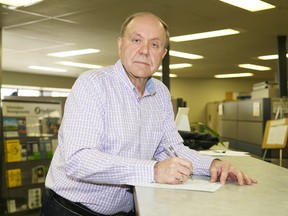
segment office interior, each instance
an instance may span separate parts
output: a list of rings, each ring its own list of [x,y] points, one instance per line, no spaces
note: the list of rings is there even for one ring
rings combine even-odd
[[[117,40],[122,22],[132,13],[142,11],[148,11],[160,16],[169,26],[171,37],[227,29],[232,29],[238,32],[227,36],[191,40],[183,42],[170,41],[170,51],[182,52],[196,55],[194,59],[179,57],[169,54],[169,64],[186,64],[185,68],[175,69],[171,68],[167,71],[162,71],[166,76],[166,81],[169,85],[172,98],[182,98],[189,109],[189,121],[209,124],[209,115],[207,115],[207,106],[211,103],[238,101],[237,96],[250,96],[254,84],[266,81],[281,82],[281,88],[286,89],[283,94],[279,91],[276,98],[287,97],[287,63],[286,53],[288,29],[288,0],[265,0],[265,2],[276,6],[270,9],[253,12],[219,1],[204,0],[196,1],[182,0],[178,1],[168,0],[127,0],[123,1],[115,0],[84,0],[44,0],[33,5],[17,7],[10,7],[0,3],[1,21],[0,78],[2,86],[23,89],[44,89],[69,90],[79,75],[98,66],[104,67],[115,63],[118,59]],[[66,51],[97,48],[98,52],[68,57],[55,57],[50,54]],[[248,73],[252,76],[233,78],[215,78],[216,74],[240,74]],[[42,66],[61,69],[61,72],[49,71],[40,71],[30,66]],[[259,70],[245,68],[244,64],[250,64],[264,67]],[[266,60],[260,57],[278,54],[282,58]],[[65,62],[76,62],[88,65],[79,67],[66,65]],[[283,167],[288,167],[286,147],[284,151]],[[271,162],[277,165],[279,161],[277,155]],[[283,52],[285,52],[285,59],[283,64]],[[221,132],[218,125],[214,127]],[[154,77],[162,80],[161,76]],[[167,73],[171,75],[167,80]],[[261,155],[254,156],[261,159]],[[220,116],[217,121],[220,125]],[[280,37],[285,40],[280,41]],[[271,119],[274,117],[272,112]]]

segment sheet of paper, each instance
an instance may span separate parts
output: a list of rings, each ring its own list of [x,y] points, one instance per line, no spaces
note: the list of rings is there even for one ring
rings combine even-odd
[[[280,125],[278,126],[270,126],[269,134],[268,135],[267,144],[280,144],[280,145],[284,143],[284,141],[287,129],[287,125]]]
[[[40,124],[39,119],[38,117],[30,116],[28,117],[26,117],[26,122],[27,136],[39,136],[41,135],[40,130]]]
[[[249,156],[249,153],[247,152],[238,151],[226,150],[202,150],[204,151],[199,151],[199,154],[213,156]]]
[[[186,182],[182,184],[172,185],[174,184],[166,184],[152,183],[134,184],[130,184],[134,186],[149,187],[164,189],[186,190],[200,191],[207,192],[214,192],[220,188],[223,185],[218,182],[216,183],[210,183],[209,180],[195,179],[194,180],[194,176],[192,180],[190,179]]]
[[[259,117],[260,115],[261,105],[260,107],[260,102],[254,102],[253,105],[253,117]]]

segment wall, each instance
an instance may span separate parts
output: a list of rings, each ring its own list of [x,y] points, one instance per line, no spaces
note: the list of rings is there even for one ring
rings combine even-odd
[[[75,78],[66,77],[60,76],[52,76],[42,75],[23,73],[19,73],[7,71],[4,71],[2,75],[2,84],[13,85],[34,86],[46,87],[63,88],[71,88],[74,82],[75,82]]]
[[[251,92],[252,84],[260,82],[264,80],[256,80],[258,79],[251,80],[242,78],[234,79],[179,79],[181,78],[173,79],[173,77],[170,81],[170,89],[172,97],[178,97],[182,98],[187,102],[187,106],[190,108],[189,117],[189,122],[196,122],[200,121],[206,124],[206,104],[209,102],[220,101],[225,100],[225,93],[229,91],[238,92]]]
[[[187,102],[187,106],[190,107],[189,119],[191,123],[192,122],[200,121],[206,124],[206,103],[216,101],[221,101],[225,99],[225,94],[227,91],[242,92],[250,92],[252,88],[253,83],[260,82],[264,80],[251,80],[242,78],[238,79],[190,79],[172,78],[170,81],[171,96],[176,98],[178,97],[182,98]],[[47,87],[62,88],[71,88],[76,79],[67,77],[41,75],[21,73],[12,72],[4,72],[2,76],[2,84],[18,85],[35,86]]]

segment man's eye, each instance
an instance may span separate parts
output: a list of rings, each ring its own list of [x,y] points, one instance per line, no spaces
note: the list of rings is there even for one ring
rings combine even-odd
[[[152,43],[151,46],[154,48],[158,48],[160,46],[156,43]]]
[[[140,43],[142,41],[139,39],[133,39],[132,41],[135,43]]]

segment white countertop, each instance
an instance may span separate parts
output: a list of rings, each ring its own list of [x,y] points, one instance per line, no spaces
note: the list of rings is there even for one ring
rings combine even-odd
[[[144,216],[189,216],[193,215],[214,216],[238,215],[249,216],[267,215],[272,216],[284,216],[288,215],[288,169],[248,156],[238,157],[227,157],[224,156],[220,158],[230,161],[233,165],[257,180],[257,184],[250,186],[238,186],[237,183],[229,182],[214,193],[193,191],[174,190],[168,189],[151,188],[135,186],[135,198],[137,215]]]

